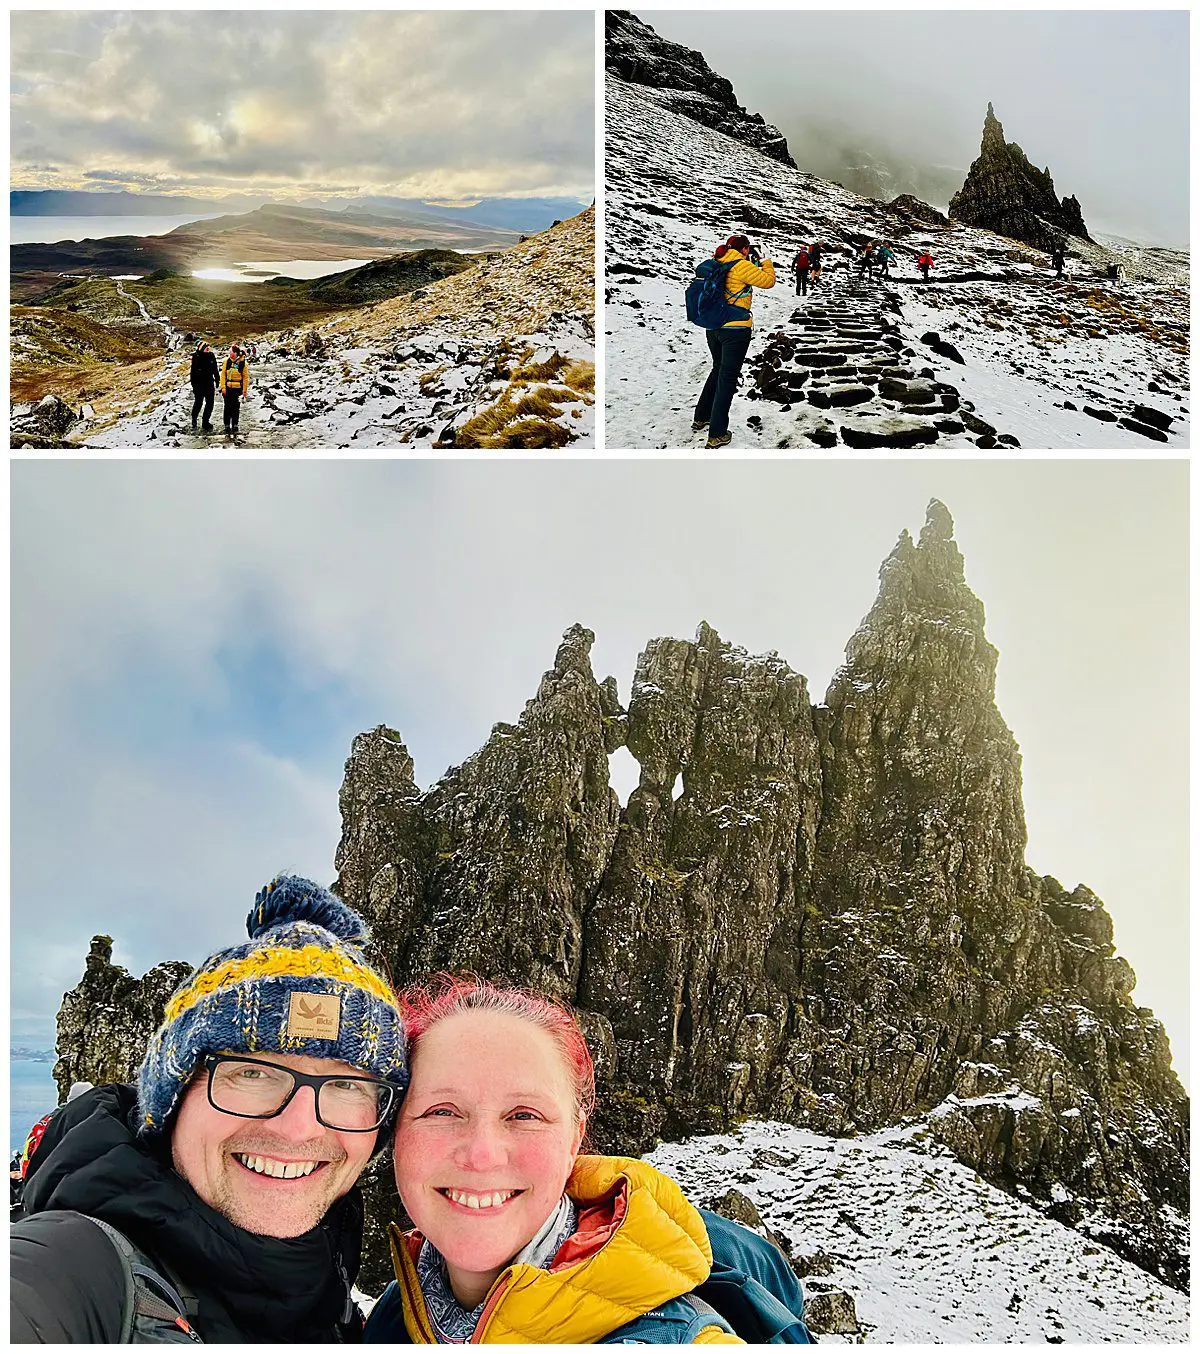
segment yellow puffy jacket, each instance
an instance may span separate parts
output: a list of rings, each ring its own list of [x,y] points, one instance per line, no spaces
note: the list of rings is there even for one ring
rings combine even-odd
[[[616,1157],[580,1156],[568,1182],[567,1192],[581,1207],[580,1228],[562,1247],[547,1271],[527,1264],[512,1264],[497,1277],[470,1343],[595,1343],[610,1332],[701,1284],[711,1272],[712,1254],[704,1222],[674,1182],[642,1161]],[[389,1236],[406,1329],[413,1343],[436,1343],[416,1274],[416,1258],[424,1238],[416,1231],[405,1233],[393,1222]],[[695,1343],[745,1343],[714,1324],[701,1329]]]
[[[244,396],[248,392],[250,384],[250,371],[248,363],[244,357],[237,364],[228,355],[221,366],[220,383],[220,393],[237,392]]]
[[[723,327],[752,327],[752,288],[768,289],[774,286],[776,280],[772,261],[763,258],[761,267],[756,267],[741,251],[725,250],[717,260],[722,263],[736,259],[726,278],[726,301],[744,309],[748,312],[745,319],[728,321]]]

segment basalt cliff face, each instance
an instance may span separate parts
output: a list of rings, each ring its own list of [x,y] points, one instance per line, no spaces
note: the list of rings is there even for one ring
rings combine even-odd
[[[608,73],[642,89],[663,106],[734,138],[789,166],[796,167],[783,134],[759,114],[747,112],[737,101],[731,81],[714,73],[701,53],[665,39],[629,11],[609,10],[605,12],[605,62]]]
[[[950,218],[971,226],[986,229],[1044,250],[1051,250],[1059,239],[1067,235],[1090,241],[1077,199],[1072,196],[1059,201],[1049,169],[1037,170],[1017,143],[1006,143],[1002,126],[989,102],[985,120],[979,157],[973,162],[964,183],[949,203]]]
[[[481,751],[422,793],[400,734],[383,726],[355,738],[342,790],[336,890],[371,920],[379,952],[398,982],[437,968],[466,968],[566,996],[580,1006],[599,1069],[599,1110],[591,1132],[598,1148],[640,1153],[656,1139],[722,1128],[739,1116],[787,1121],[839,1136],[915,1121],[988,1180],[1002,1185],[1180,1287],[1187,1286],[1188,1108],[1160,1022],[1129,999],[1135,976],[1113,949],[1111,918],[1085,886],[1072,891],[1027,869],[1018,747],[993,703],[997,653],[985,637],[983,606],[967,586],[948,511],[933,501],[918,542],[905,533],[882,567],[880,590],[822,704],[813,705],[804,678],[774,653],[752,657],[702,624],[695,640],[653,639],[640,656],[627,708],[612,678],[597,682],[590,666],[591,632],[573,625],[517,724],[497,724]],[[623,809],[609,785],[608,755],[623,745],[638,759],[641,780]],[[68,1075],[96,1079],[82,1057]]]

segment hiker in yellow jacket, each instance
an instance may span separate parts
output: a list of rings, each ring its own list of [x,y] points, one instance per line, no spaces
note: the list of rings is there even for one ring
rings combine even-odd
[[[640,1160],[578,1155],[596,1098],[592,1062],[575,1014],[566,1006],[521,989],[498,989],[483,980],[445,976],[401,996],[413,1075],[397,1121],[394,1156],[397,1190],[417,1229],[406,1232],[393,1223],[389,1237],[397,1281],[384,1290],[363,1334],[368,1343],[620,1343],[626,1334],[633,1343],[743,1343],[713,1307],[680,1300],[710,1277],[712,1252],[704,1220],[674,1182]]]
[[[726,278],[726,301],[729,306],[745,311],[744,319],[736,314],[721,327],[707,331],[707,340],[712,360],[712,366],[696,407],[692,428],[694,433],[708,427],[707,448],[719,448],[733,441],[728,428],[729,410],[751,339],[753,319],[751,312],[753,288],[769,289],[776,284],[772,261],[761,258],[758,250],[744,235],[734,234],[714,254],[719,264],[732,263]]]
[[[237,435],[241,400],[248,394],[250,383],[250,369],[244,352],[238,344],[232,344],[229,355],[222,364],[220,375],[220,390],[224,398],[223,422],[225,435]]]

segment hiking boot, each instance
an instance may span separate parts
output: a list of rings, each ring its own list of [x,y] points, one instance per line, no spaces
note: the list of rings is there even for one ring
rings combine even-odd
[[[727,431],[723,434],[709,437],[705,445],[707,449],[716,449],[730,444],[732,440],[732,433]]]
[[[210,423],[203,423],[201,426],[201,431],[205,433],[210,433],[214,431],[213,425]]]
[[[693,433],[700,431],[708,427],[710,421],[706,419],[704,420],[694,419],[691,426]]]

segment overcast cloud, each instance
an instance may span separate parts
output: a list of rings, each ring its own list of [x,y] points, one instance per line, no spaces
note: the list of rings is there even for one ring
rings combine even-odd
[[[714,71],[732,81],[740,103],[774,123],[798,146],[807,123],[841,120],[862,132],[868,145],[880,144],[914,160],[966,170],[978,155],[987,102],[992,101],[1008,140],[1017,142],[1037,167],[1050,167],[1058,196],[1077,195],[1089,230],[1129,234],[1150,244],[1189,247],[1189,16],[1187,11],[868,10],[741,12],[732,26],[725,11],[636,11],[663,36],[701,51]]]
[[[589,12],[204,11],[24,12],[12,14],[11,187],[129,189],[148,191],[367,194],[456,199],[498,195],[591,197],[594,177],[594,15]]]
[[[951,507],[971,586],[987,605],[989,639],[999,647],[998,704],[1022,748],[1030,864],[1071,887],[1083,880],[1108,903],[1118,946],[1139,974],[1138,999],[1165,1020],[1181,1075],[1187,1071],[1187,467],[1183,462],[525,463],[21,463],[12,468],[12,885],[14,1042],[49,1047],[61,994],[79,980],[91,935],[112,934],[116,960],[138,973],[169,957],[192,961],[237,939],[255,890],[281,867],[332,880],[342,768],[354,734],[382,722],[402,730],[423,786],[479,748],[496,720],[516,720],[572,621],[595,629],[594,669],[628,693],[638,651],[655,635],[692,636],[701,618],[754,653],[776,648],[821,698],[849,638],[875,597],[878,568],[904,527],[917,534],[932,494]],[[629,761],[617,755],[620,793],[628,793]]]

